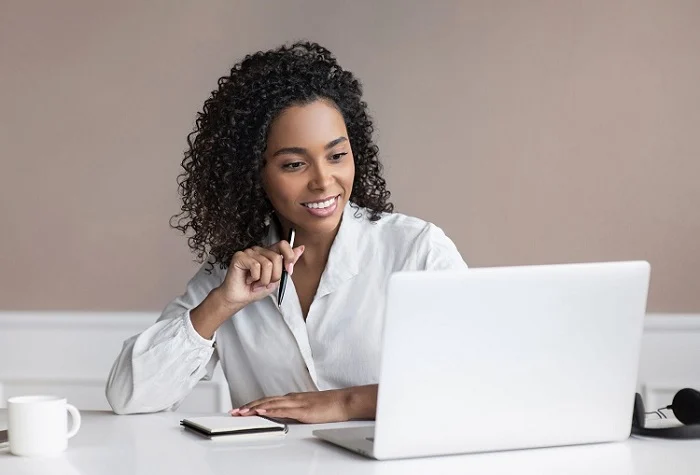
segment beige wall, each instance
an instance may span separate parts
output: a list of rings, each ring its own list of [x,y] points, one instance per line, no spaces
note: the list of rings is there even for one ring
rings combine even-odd
[[[0,14],[0,310],[27,309],[159,310],[182,289],[195,268],[183,237],[168,227],[168,218],[179,209],[175,178],[193,119],[219,78],[245,53],[303,37],[325,43],[363,82],[378,128],[378,139],[397,209],[432,221],[445,228],[471,266],[629,259],[647,259],[653,264],[650,311],[700,312],[700,52],[700,1],[440,1],[410,2],[361,0],[140,2],[44,1],[2,0]]]

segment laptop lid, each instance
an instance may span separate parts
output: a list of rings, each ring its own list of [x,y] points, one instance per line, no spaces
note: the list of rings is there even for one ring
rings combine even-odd
[[[599,263],[489,268],[456,271],[395,273],[390,279],[387,298],[374,445],[375,458],[394,458],[539,447],[621,440],[629,437],[650,271],[648,262]]]

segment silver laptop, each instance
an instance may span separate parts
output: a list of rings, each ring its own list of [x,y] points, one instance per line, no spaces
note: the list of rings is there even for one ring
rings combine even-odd
[[[317,437],[375,459],[388,459],[620,441],[629,438],[650,272],[650,264],[641,262],[624,262],[490,268],[435,272],[405,272],[393,274],[388,284],[376,420],[374,426],[312,431]]]

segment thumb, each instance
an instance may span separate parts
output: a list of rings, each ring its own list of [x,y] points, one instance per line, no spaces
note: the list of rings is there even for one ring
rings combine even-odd
[[[306,246],[302,245],[298,247],[293,249],[294,255],[293,261],[291,262],[289,271],[290,275],[292,274],[294,265],[298,260],[300,258],[304,251],[305,247]]]

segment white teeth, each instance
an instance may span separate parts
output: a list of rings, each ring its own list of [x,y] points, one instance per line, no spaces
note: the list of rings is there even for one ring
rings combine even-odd
[[[330,199],[323,202],[309,203],[305,204],[306,207],[314,209],[321,209],[326,208],[330,206],[335,202],[336,198],[335,197]]]

